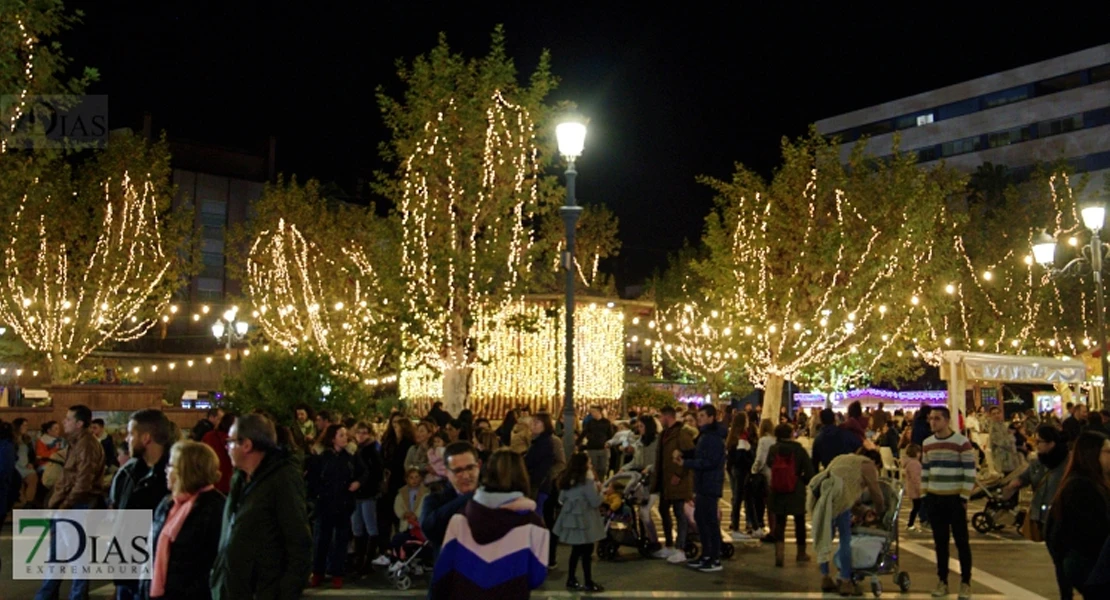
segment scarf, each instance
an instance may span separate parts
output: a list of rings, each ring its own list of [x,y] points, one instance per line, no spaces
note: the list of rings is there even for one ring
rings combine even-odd
[[[215,489],[213,485],[209,485],[192,494],[179,494],[174,497],[174,503],[169,511],[164,525],[157,541],[150,595],[156,598],[165,595],[166,576],[167,576],[171,545],[175,541],[192,509],[198,496],[202,493]]]

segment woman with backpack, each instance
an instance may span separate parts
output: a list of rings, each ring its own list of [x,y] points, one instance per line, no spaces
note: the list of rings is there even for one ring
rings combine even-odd
[[[793,439],[793,428],[788,424],[780,424],[775,429],[776,442],[767,453],[771,472],[768,510],[774,516],[772,520],[774,527],[772,532],[775,542],[775,567],[784,566],[786,520],[788,516],[793,515],[797,548],[796,562],[802,563],[811,561],[806,552],[806,529],[805,525],[806,487],[814,474],[814,467],[808,454],[802,446]]]

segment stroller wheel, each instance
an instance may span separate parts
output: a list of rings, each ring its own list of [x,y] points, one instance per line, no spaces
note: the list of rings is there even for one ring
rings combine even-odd
[[[692,560],[697,558],[700,554],[700,549],[697,544],[691,541],[688,541],[684,548],[684,552],[688,560]]]
[[[986,534],[994,529],[994,523],[992,518],[985,512],[977,512],[972,517],[972,527],[978,532],[982,534]]]
[[[397,589],[402,591],[407,590],[411,587],[412,582],[411,577],[405,576],[400,578],[395,581],[395,586]]]
[[[895,576],[895,581],[899,588],[901,592],[908,593],[910,589],[911,583],[910,576],[908,572],[902,571]]]
[[[644,558],[650,558],[655,550],[652,547],[652,543],[645,538],[641,538],[637,544],[637,548],[640,554]]]
[[[723,543],[721,546],[721,554],[722,558],[726,559],[730,559],[734,556],[735,550],[735,546],[730,543]]]
[[[880,597],[882,594],[882,584],[877,580],[873,580],[871,586],[872,594],[876,597]]]

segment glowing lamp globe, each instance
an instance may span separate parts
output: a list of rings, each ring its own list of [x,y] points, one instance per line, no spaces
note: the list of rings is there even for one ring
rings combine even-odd
[[[584,147],[584,141],[586,134],[586,128],[585,124],[577,120],[569,120],[557,125],[556,130],[556,134],[558,142],[559,152],[568,159],[574,159],[582,154]]]
[[[1035,238],[1035,242],[1033,246],[1033,253],[1035,261],[1042,266],[1047,266],[1053,264],[1056,245],[1056,241],[1044,231]]]
[[[222,338],[225,331],[225,327],[222,321],[218,321],[212,325],[212,329],[213,335],[217,338]]]
[[[1085,226],[1092,231],[1097,231],[1102,229],[1105,218],[1105,207],[1100,204],[1091,204],[1084,206],[1081,210],[1081,215]]]
[[[235,323],[235,329],[239,336],[242,336],[246,334],[248,329],[248,324],[243,321],[239,321]]]

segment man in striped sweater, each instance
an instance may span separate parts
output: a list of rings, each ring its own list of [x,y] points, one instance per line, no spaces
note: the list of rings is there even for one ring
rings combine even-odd
[[[961,575],[958,600],[971,600],[972,557],[969,543],[967,503],[976,480],[976,453],[968,438],[951,428],[950,412],[947,407],[934,407],[927,417],[933,434],[924,441],[922,452],[922,487],[933,531],[939,582],[931,596],[943,597],[948,595],[949,535],[954,538],[958,553]]]

